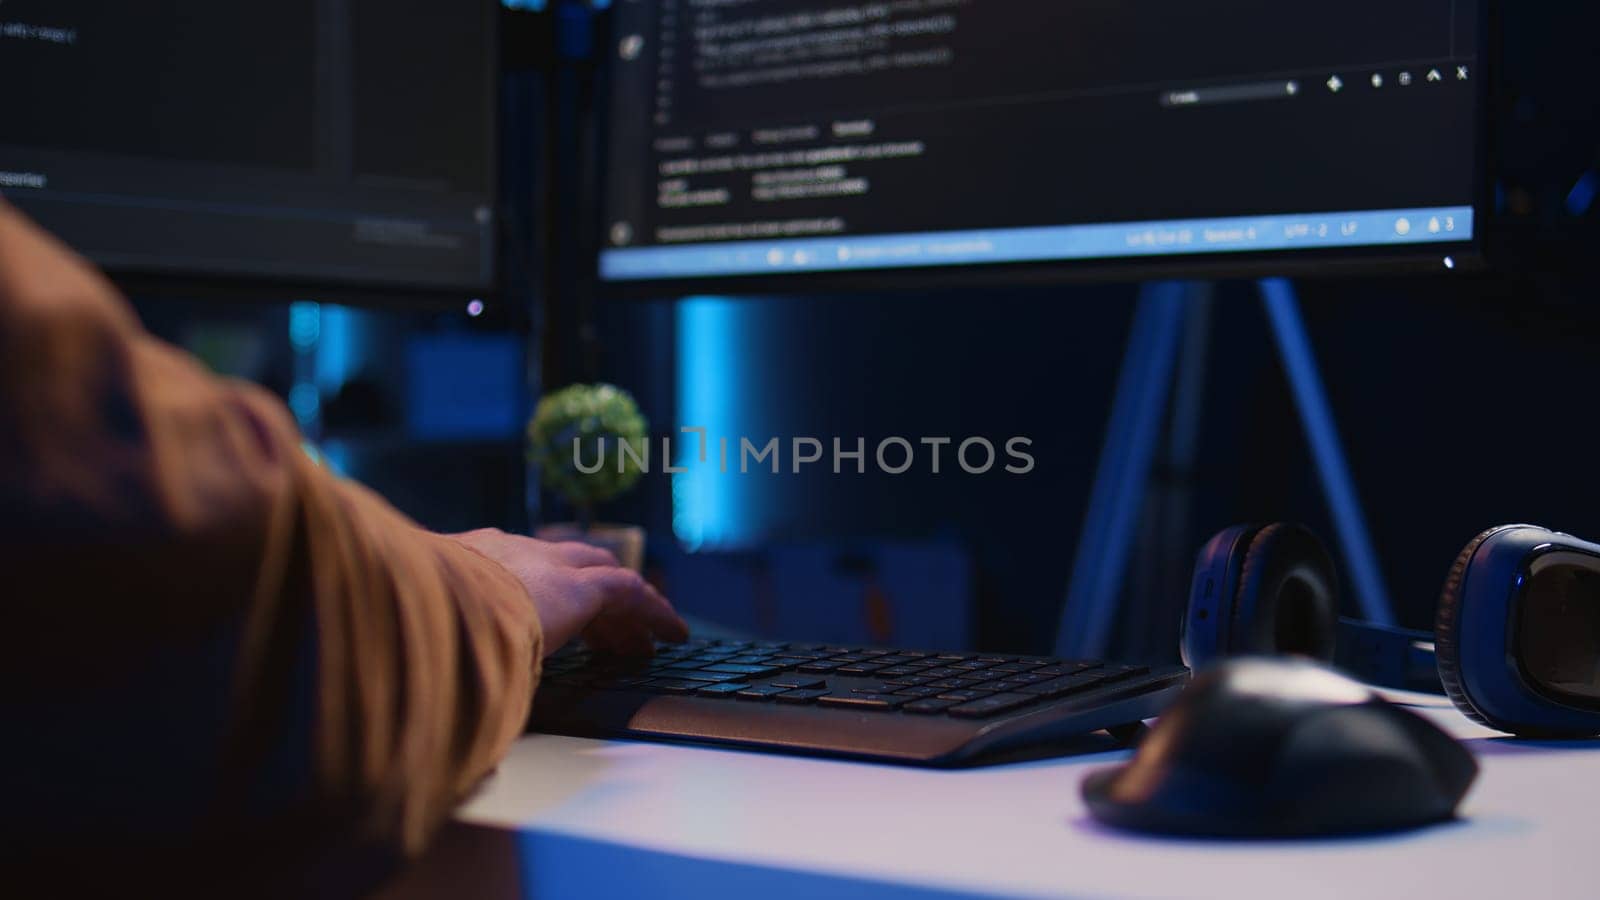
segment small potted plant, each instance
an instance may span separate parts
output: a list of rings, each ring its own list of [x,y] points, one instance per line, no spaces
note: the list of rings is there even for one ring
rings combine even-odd
[[[577,540],[611,550],[626,567],[642,570],[645,536],[643,527],[595,523],[595,507],[628,491],[643,475],[638,460],[647,459],[648,425],[630,393],[609,384],[578,385],[563,388],[540,399],[528,427],[529,459],[539,467],[542,484],[571,503],[578,521],[545,525],[535,535],[544,540]],[[633,454],[622,453],[621,445],[628,444]]]

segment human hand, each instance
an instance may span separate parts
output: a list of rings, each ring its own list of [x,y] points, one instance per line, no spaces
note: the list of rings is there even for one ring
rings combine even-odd
[[[688,628],[668,601],[636,572],[619,566],[617,559],[607,550],[579,542],[549,542],[506,533],[497,529],[483,529],[450,536],[502,565],[525,586],[543,627],[547,652],[553,653],[579,635],[595,649],[630,655],[651,655],[655,640],[680,641],[688,639]]]

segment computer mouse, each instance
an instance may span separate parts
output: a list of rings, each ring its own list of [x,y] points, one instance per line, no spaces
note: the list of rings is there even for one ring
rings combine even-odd
[[[1307,836],[1405,829],[1450,819],[1478,773],[1477,762],[1463,745],[1420,716],[1384,700],[1367,687],[1310,660],[1239,658],[1200,673],[1149,732],[1128,764],[1093,773],[1083,782],[1082,793],[1093,816],[1112,826],[1139,831],[1229,837]]]

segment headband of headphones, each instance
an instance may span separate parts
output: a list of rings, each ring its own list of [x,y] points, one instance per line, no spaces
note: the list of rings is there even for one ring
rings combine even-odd
[[[1500,731],[1529,736],[1570,736],[1600,734],[1600,546],[1534,526],[1508,524],[1474,537],[1452,565],[1439,604],[1434,633],[1388,628],[1339,617],[1338,572],[1321,541],[1301,525],[1234,526],[1211,538],[1198,555],[1180,644],[1185,663],[1197,668],[1221,657],[1245,654],[1293,654],[1331,661],[1372,684],[1445,692],[1466,715]]]

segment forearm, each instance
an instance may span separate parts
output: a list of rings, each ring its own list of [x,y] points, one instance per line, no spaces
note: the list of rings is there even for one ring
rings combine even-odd
[[[448,537],[419,531],[375,496],[353,484],[329,482],[326,496],[313,489],[306,518],[309,578],[319,643],[318,728],[315,749],[320,783],[334,790],[356,790],[371,817],[362,827],[371,836],[396,835],[407,852],[417,850],[454,803],[494,765],[525,724],[543,649],[543,635],[524,587],[502,567]]]
[[[227,650],[226,688],[208,684],[209,668],[171,674],[172,689],[192,692],[193,707],[169,704],[172,721],[151,720],[152,731],[209,722],[211,697],[226,689],[221,735],[197,735],[191,767],[172,760],[170,778],[207,779],[194,827],[229,827],[279,809],[258,795],[268,771],[305,771],[305,784],[285,785],[283,808],[336,810],[362,840],[414,850],[467,788],[488,770],[523,724],[535,680],[542,636],[524,587],[498,564],[447,538],[422,531],[374,496],[316,467],[300,450],[300,438],[282,405],[258,389],[213,378],[190,359],[146,335],[107,283],[0,202],[0,504],[6,511],[0,550],[12,636],[3,673],[59,700],[53,716],[90,720],[129,676],[164,659],[214,660],[213,647]],[[41,757],[32,778],[75,778],[64,761]],[[132,770],[112,785],[162,776]]]

